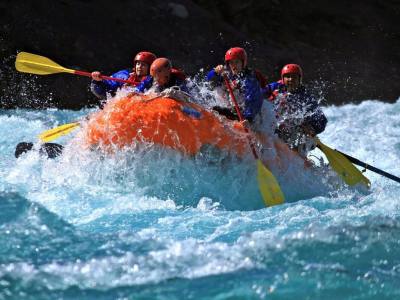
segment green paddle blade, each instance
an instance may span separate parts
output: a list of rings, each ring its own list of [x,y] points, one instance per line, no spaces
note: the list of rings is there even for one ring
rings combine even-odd
[[[315,140],[318,146],[326,156],[333,170],[341,177],[344,182],[350,186],[353,186],[359,183],[361,183],[369,187],[371,184],[368,178],[363,175],[360,170],[355,167],[348,159],[336,150],[332,149],[325,145],[318,139]]]
[[[55,139],[60,137],[69,133],[76,128],[80,126],[80,123],[76,122],[75,123],[71,123],[65,124],[49,130],[45,131],[39,135],[40,140],[43,142],[49,142],[55,140]]]
[[[259,188],[266,206],[272,206],[281,204],[285,202],[284,196],[277,181],[272,173],[264,166],[262,162],[258,158],[257,162],[257,166],[258,172],[257,177]]]
[[[74,73],[74,70],[65,68],[59,65],[53,61],[45,57],[38,55],[25,52],[19,52],[15,62],[15,66],[18,71],[21,72],[40,75],[46,75],[64,72],[69,73]]]

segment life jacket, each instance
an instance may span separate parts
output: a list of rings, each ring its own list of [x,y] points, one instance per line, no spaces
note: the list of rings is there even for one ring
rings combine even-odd
[[[248,68],[246,68],[237,75],[233,76],[229,76],[229,80],[237,102],[240,109],[244,118],[251,122],[260,111],[262,106],[263,100],[262,93],[259,80],[256,75],[257,72],[252,70]],[[229,91],[227,93],[228,100],[230,98]],[[262,74],[259,71],[258,74]]]
[[[134,72],[132,72],[129,77],[128,80],[133,82],[132,84],[128,84],[133,86],[135,87],[139,85],[148,75],[143,76],[139,76]]]
[[[179,79],[183,81],[186,79],[186,74],[181,70],[174,68],[172,68],[171,71],[171,75],[174,76]]]

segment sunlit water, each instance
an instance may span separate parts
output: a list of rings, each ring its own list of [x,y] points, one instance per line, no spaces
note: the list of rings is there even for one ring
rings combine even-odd
[[[258,191],[254,161],[250,158],[241,161],[208,153],[189,159],[173,151],[147,146],[136,147],[112,157],[81,151],[73,147],[67,148],[65,154],[54,160],[45,159],[33,151],[17,159],[13,158],[15,146],[19,141],[37,141],[36,135],[49,128],[73,121],[88,114],[88,109],[78,112],[54,110],[31,111],[27,110],[12,110],[0,112],[0,271],[0,299],[400,299],[400,185],[368,171],[365,175],[373,182],[369,193],[324,185],[325,180],[321,174],[299,173],[300,169],[290,170],[283,180],[283,189],[292,202],[271,208],[263,208]],[[396,175],[400,175],[400,101],[394,104],[366,101],[361,104],[324,108],[330,123],[321,138],[324,143]],[[66,145],[75,132],[56,141]]]

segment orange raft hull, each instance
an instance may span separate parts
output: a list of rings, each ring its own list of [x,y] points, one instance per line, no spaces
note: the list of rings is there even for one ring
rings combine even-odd
[[[153,99],[148,96],[135,96],[111,99],[103,109],[92,115],[83,130],[83,138],[89,147],[99,147],[103,149],[121,148],[128,147],[136,142],[149,142],[177,150],[190,155],[194,155],[200,151],[204,145],[212,145],[222,150],[232,152],[240,156],[250,151],[246,135],[241,124],[237,122],[224,121],[219,117],[196,104],[178,101],[170,98],[161,97]]]

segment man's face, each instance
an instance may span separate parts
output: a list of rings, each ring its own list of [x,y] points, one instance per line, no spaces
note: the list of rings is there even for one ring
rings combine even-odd
[[[171,72],[169,68],[163,68],[161,69],[155,73],[154,78],[158,85],[162,86],[166,85],[169,81],[170,80],[170,76]]]
[[[232,73],[236,75],[236,74],[240,73],[243,69],[243,64],[242,60],[238,59],[233,59],[229,61],[228,64]]]
[[[283,82],[287,88],[288,91],[291,92],[296,90],[300,85],[300,75],[295,73],[288,73],[283,76]]]
[[[135,73],[139,76],[147,76],[149,73],[149,65],[147,63],[139,61],[137,61],[135,65]]]

